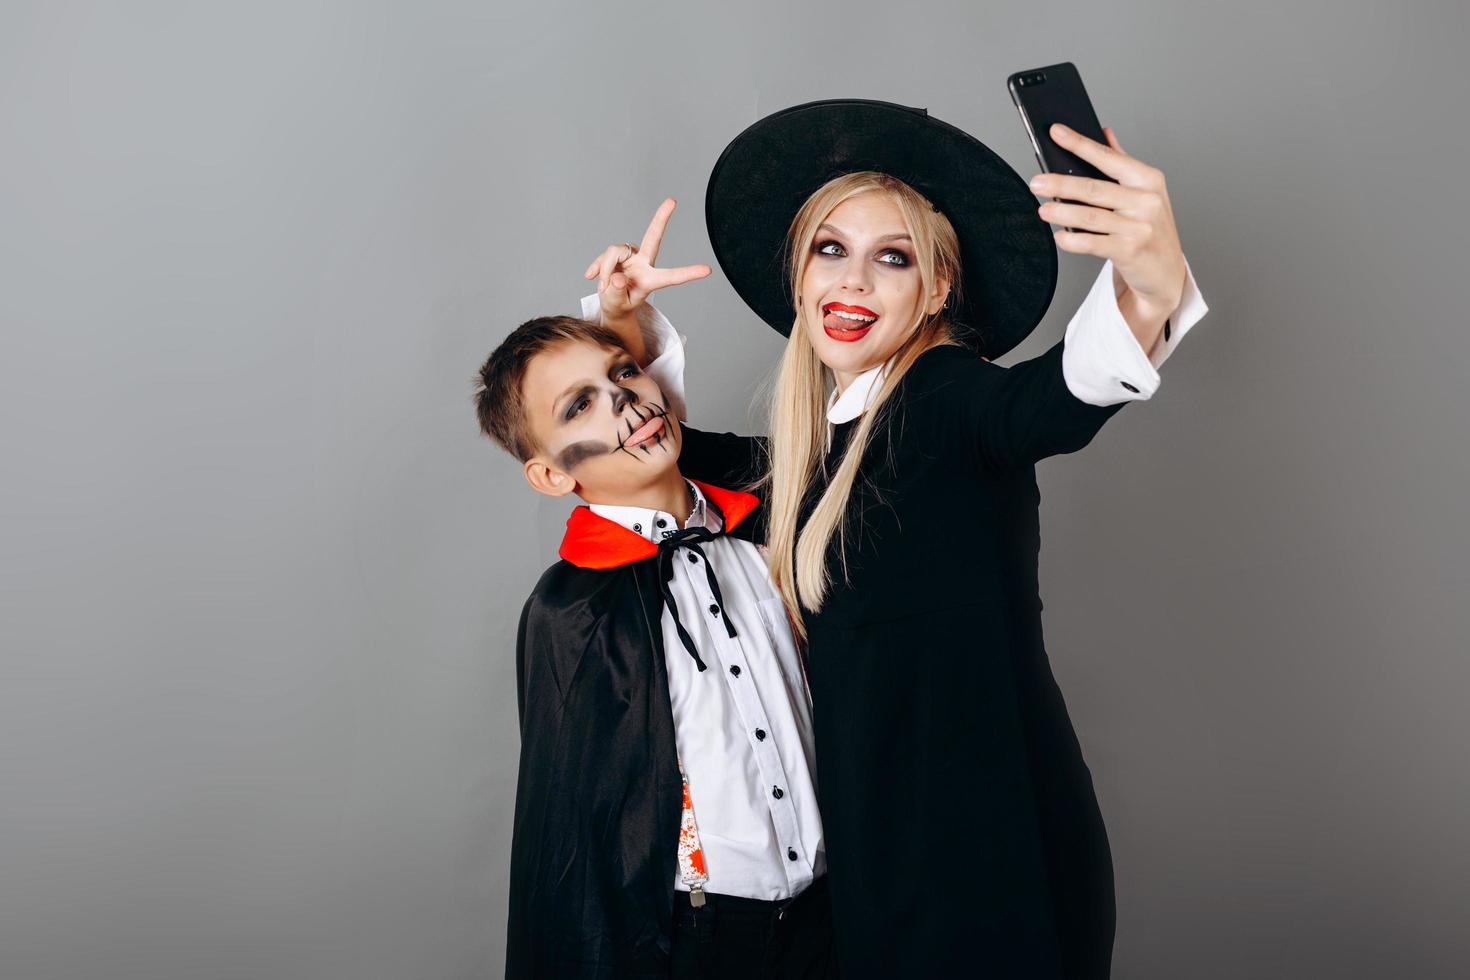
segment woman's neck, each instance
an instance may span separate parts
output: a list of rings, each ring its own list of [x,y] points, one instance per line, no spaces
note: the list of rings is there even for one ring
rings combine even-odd
[[[863,372],[851,373],[834,369],[832,371],[835,387],[839,396],[843,393],[851,382]]]

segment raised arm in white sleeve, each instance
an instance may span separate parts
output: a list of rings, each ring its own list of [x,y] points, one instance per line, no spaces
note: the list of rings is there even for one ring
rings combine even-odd
[[[657,383],[669,402],[668,408],[681,420],[688,421],[684,385],[685,345],[687,338],[677,332],[668,319],[650,303],[645,302],[638,310],[637,315],[648,361],[641,366],[643,371]],[[600,297],[595,292],[581,299],[581,318],[597,322],[601,319]]]
[[[1062,361],[1063,374],[1069,390],[1080,400],[1100,407],[1132,400],[1148,400],[1160,385],[1158,369],[1208,308],[1198,289],[1186,258],[1186,279],[1179,306],[1173,311],[1152,351],[1145,353],[1118,307],[1117,299],[1125,286],[1115,274],[1111,259],[1105,262],[1093,286],[1066,328]]]

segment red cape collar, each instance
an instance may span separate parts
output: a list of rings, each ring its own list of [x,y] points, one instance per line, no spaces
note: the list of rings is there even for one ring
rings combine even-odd
[[[568,518],[566,531],[559,550],[559,556],[577,567],[602,570],[617,567],[654,556],[657,552],[657,544],[611,520],[596,514],[586,505],[578,505]],[[722,488],[691,479],[711,503],[718,507],[724,519],[724,532],[730,531],[755,509],[759,501],[755,495]]]

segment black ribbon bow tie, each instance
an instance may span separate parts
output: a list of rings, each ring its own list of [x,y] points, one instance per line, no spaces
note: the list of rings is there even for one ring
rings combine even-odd
[[[679,638],[701,672],[708,669],[696,650],[693,640],[683,624],[671,588],[674,554],[679,547],[685,547],[699,556],[703,561],[709,587],[716,605],[712,612],[723,620],[727,634],[732,639],[738,635],[726,609],[720,588],[712,567],[699,542],[713,540],[717,535],[704,527],[681,529],[666,536],[657,545],[657,554],[660,590],[672,614]]]

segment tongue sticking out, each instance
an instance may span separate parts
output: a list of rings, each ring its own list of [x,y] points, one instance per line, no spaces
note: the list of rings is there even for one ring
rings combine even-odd
[[[829,312],[823,318],[822,324],[827,331],[840,331],[855,337],[864,333],[875,324],[876,320],[860,319],[852,319],[842,316],[835,312]]]
[[[664,426],[663,418],[656,416],[647,421],[631,434],[624,443],[624,447],[632,447],[651,438],[661,431]]]

